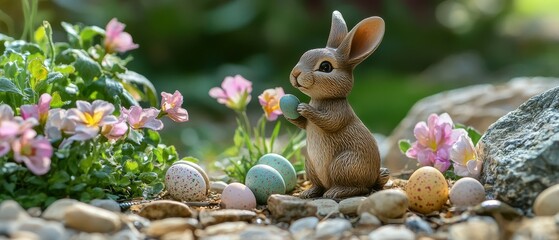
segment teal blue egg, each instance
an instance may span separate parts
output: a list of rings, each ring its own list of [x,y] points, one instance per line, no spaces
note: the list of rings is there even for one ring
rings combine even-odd
[[[286,190],[284,181],[280,173],[275,169],[270,166],[261,164],[257,164],[250,169],[247,173],[245,181],[245,185],[252,191],[256,198],[257,204],[266,204],[268,197],[274,194],[285,194]]]
[[[295,96],[290,94],[285,94],[280,100],[280,108],[282,111],[284,116],[289,119],[295,119],[299,117],[300,115],[297,111],[297,107],[300,103],[299,99]]]
[[[296,172],[293,166],[287,159],[282,156],[278,154],[273,153],[269,153],[262,156],[257,163],[267,165],[272,167],[280,173],[283,178],[286,187],[286,191],[288,192],[292,191],[295,187],[297,183],[297,179]]]

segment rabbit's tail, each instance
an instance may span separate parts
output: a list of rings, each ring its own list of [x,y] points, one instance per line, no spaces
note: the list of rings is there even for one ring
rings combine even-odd
[[[384,186],[388,181],[390,177],[390,173],[388,168],[380,168],[380,173],[376,183],[375,184],[373,188],[375,190],[381,190],[385,187]]]

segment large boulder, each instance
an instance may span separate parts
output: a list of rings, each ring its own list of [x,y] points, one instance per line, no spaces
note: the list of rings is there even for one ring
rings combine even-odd
[[[480,159],[484,162],[480,181],[488,187],[487,194],[489,198],[494,198],[505,202],[514,207],[522,209],[525,213],[530,214],[532,205],[538,194],[547,188],[559,182],[559,86],[531,98],[517,109],[509,113],[490,126],[480,141],[477,146]]]
[[[501,84],[480,84],[443,92],[430,96],[419,101],[413,106],[407,115],[399,124],[387,139],[387,152],[383,153],[384,166],[388,167],[392,173],[397,173],[407,169],[413,169],[417,168],[417,162],[404,156],[400,151],[398,145],[398,140],[403,139],[414,140],[413,130],[416,123],[420,121],[426,121],[428,116],[432,113],[440,114],[446,112],[453,118],[454,122],[471,126],[483,133],[487,130],[488,126],[507,113],[515,109],[531,97],[559,85],[559,79],[553,78],[535,77],[537,78],[516,78]]]

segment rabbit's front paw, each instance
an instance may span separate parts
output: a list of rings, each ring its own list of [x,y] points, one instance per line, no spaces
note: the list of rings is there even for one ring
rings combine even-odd
[[[297,112],[303,116],[306,117],[313,111],[313,107],[306,103],[300,103],[297,107]]]

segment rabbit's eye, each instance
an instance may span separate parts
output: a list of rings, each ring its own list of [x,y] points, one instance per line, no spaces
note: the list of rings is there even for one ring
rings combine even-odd
[[[333,69],[333,68],[330,62],[326,61],[323,61],[320,65],[318,71],[324,72],[327,73],[331,72]]]

